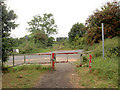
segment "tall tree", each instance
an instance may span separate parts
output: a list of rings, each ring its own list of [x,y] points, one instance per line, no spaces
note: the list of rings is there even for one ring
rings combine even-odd
[[[34,16],[33,19],[29,22],[28,23],[30,27],[28,29],[29,31],[33,33],[33,32],[38,31],[43,32],[48,35],[55,34],[57,33],[57,24],[56,26],[55,21],[52,14],[51,13],[49,14],[45,14],[47,13],[43,14],[43,17],[42,17],[39,15]]]
[[[56,26],[55,21],[52,14],[51,13],[49,14],[45,14],[47,13],[43,14],[43,17],[39,15],[34,16],[32,20],[29,22],[28,21],[29,27],[28,29],[31,33],[32,38],[33,36],[34,43],[37,43],[35,44],[39,43],[40,47],[43,48],[47,47],[47,46],[51,46],[51,44],[49,45],[48,42],[52,43],[52,41],[50,40],[53,40],[48,37],[53,34],[57,34],[57,24]]]
[[[80,37],[82,37],[85,32],[84,28],[85,26],[81,23],[77,23],[73,25],[69,33],[68,32],[69,40],[72,41],[73,41],[77,35]]]
[[[87,39],[88,43],[88,44],[92,44],[97,43],[102,39],[101,24],[102,23],[104,23],[104,30],[105,38],[112,38],[116,36],[118,36],[118,35],[120,32],[120,27],[119,29],[120,23],[120,15],[119,11],[120,12],[118,4],[118,2],[111,2],[113,3],[108,3],[101,7],[101,10],[96,10],[93,15],[91,15],[86,21],[87,26],[88,24],[88,29],[87,34],[88,32],[87,36],[88,40]]]
[[[2,15],[2,61],[4,62],[8,60],[8,54],[9,56],[11,49],[12,51],[11,44],[10,35],[11,29],[16,29],[14,28],[18,26],[18,24],[15,24],[15,20],[17,17],[17,16],[14,12],[13,10],[7,10],[6,5],[3,0],[2,2],[1,0],[0,4]]]

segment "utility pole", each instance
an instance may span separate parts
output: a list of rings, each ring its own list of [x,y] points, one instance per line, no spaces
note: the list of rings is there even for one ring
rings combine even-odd
[[[104,24],[102,22],[102,41],[103,53],[103,60],[104,58]]]

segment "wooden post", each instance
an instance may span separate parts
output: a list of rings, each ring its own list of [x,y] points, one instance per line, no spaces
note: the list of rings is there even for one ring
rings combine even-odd
[[[67,63],[68,61],[68,54],[66,54],[67,56]]]
[[[80,68],[82,66],[83,60],[82,54],[80,54]]]
[[[2,69],[4,65],[4,64],[3,60],[2,63]]]
[[[26,63],[26,56],[24,54],[24,63]]]
[[[13,67],[14,65],[14,52],[13,54]]]
[[[50,55],[50,63],[51,61],[51,53]]]

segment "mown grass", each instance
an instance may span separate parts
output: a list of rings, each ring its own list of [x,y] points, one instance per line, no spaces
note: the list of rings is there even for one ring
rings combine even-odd
[[[33,65],[24,65],[22,66],[18,66],[10,68],[4,71],[4,73],[2,77],[3,81],[2,79],[2,87],[5,88],[31,88],[36,84],[39,79],[40,81],[41,76],[48,71],[52,70],[51,69],[51,67],[49,66]]]

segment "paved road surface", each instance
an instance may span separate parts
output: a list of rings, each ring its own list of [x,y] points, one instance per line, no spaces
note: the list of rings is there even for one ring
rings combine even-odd
[[[33,54],[35,55],[26,55],[26,60],[27,64],[28,62],[32,63],[45,62],[50,62],[50,57],[52,56],[48,55],[39,55]],[[14,57],[15,59],[15,65],[19,64],[24,63],[24,56],[23,55],[21,56],[16,56]],[[67,55],[65,54],[57,54],[56,56],[56,60],[58,61],[62,61],[65,60],[63,61],[67,60]],[[47,53],[59,53],[57,52],[62,53],[75,52],[82,52],[82,50],[72,50],[68,51],[58,50],[59,51],[49,52]],[[79,55],[77,54],[72,54],[68,55],[68,60],[79,59]],[[12,65],[13,63],[12,64],[13,60],[13,58],[11,55],[9,58],[9,61],[5,64],[8,65]]]

